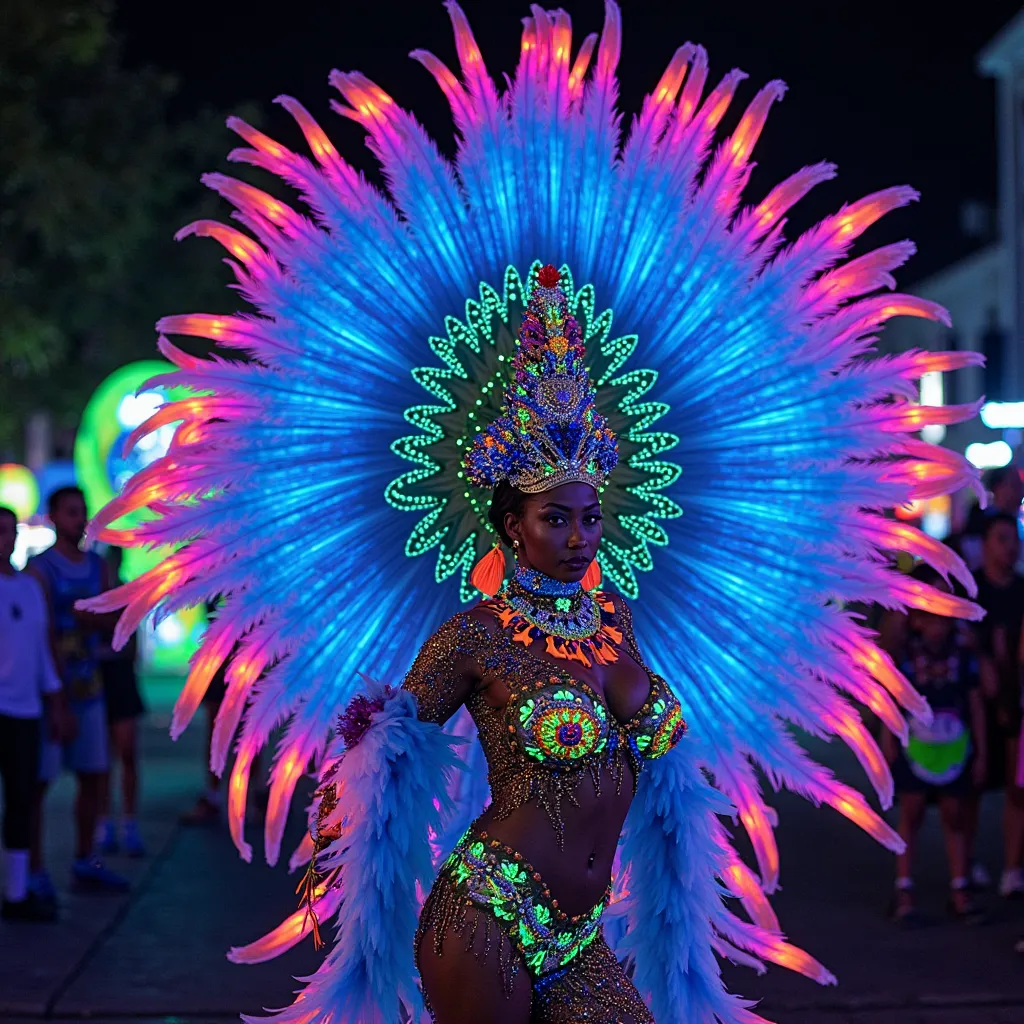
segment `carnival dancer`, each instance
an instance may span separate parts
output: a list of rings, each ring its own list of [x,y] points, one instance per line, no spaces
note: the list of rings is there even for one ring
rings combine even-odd
[[[974,604],[893,571],[884,553],[907,550],[974,589],[967,567],[942,545],[884,512],[908,501],[979,484],[963,457],[916,439],[922,424],[969,419],[976,406],[921,407],[916,378],[978,362],[973,352],[918,353],[865,361],[881,325],[896,314],[946,319],[935,304],[883,291],[913,248],[901,242],[843,261],[862,231],[916,194],[894,187],[850,204],[784,247],[784,214],[835,169],[825,163],[800,171],[750,207],[740,204],[754,145],[782,83],[765,86],[719,146],[713,137],[743,76],[733,71],[709,91],[705,50],[681,46],[624,139],[616,106],[621,17],[609,1],[604,32],[574,49],[568,15],[531,8],[519,65],[504,92],[492,80],[460,7],[449,2],[462,76],[417,50],[450,102],[460,139],[454,163],[445,159],[413,118],[364,75],[333,73],[341,113],[364,126],[388,187],[378,191],[351,168],[301,104],[283,97],[311,146],[313,161],[233,119],[247,145],[233,157],[277,173],[300,192],[304,213],[246,183],[213,174],[206,181],[238,207],[241,230],[204,220],[190,229],[225,244],[253,314],[166,317],[159,349],[179,369],[154,383],[191,388],[137,431],[179,423],[168,454],[135,476],[92,526],[97,540],[171,546],[162,565],[87,606],[98,611],[126,608],[114,641],[125,640],[145,614],[224,597],[174,712],[172,734],[184,728],[226,658],[225,690],[212,737],[211,766],[222,771],[241,722],[227,793],[229,828],[246,859],[245,800],[254,755],[280,727],[263,838],[267,860],[277,861],[289,800],[311,759],[323,770],[308,837],[290,862],[309,865],[300,909],[276,930],[229,955],[242,963],[266,960],[335,920],[335,944],[281,1022],[422,1020],[426,1000],[437,1021],[639,1021],[752,1024],[760,1019],[722,984],[718,956],[755,966],[767,959],[829,983],[830,972],[786,941],[768,900],[781,870],[761,775],[840,812],[895,851],[903,844],[861,795],[814,762],[792,737],[790,723],[849,743],[887,806],[893,789],[885,759],[847,698],[868,705],[901,740],[929,708],[849,608],[866,602],[974,619]],[[751,837],[757,870],[736,855],[720,815],[734,815]],[[166,335],[205,336],[225,348],[207,360],[178,349]],[[116,520],[143,507],[156,514],[124,530]]]

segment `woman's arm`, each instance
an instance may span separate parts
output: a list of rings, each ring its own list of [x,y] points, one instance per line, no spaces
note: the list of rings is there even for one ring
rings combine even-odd
[[[484,652],[490,646],[488,630],[471,613],[461,613],[448,620],[426,642],[420,650],[402,685],[402,689],[412,694],[417,704],[417,713],[420,720],[442,725],[450,719],[480,685]]]

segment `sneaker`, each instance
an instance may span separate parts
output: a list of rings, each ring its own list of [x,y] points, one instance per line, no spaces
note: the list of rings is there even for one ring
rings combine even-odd
[[[119,847],[116,830],[112,821],[106,821],[97,828],[96,841],[96,848],[99,853],[105,856],[113,855],[119,853]]]
[[[55,920],[57,916],[57,896],[55,888],[49,875],[45,870],[30,872],[28,883],[28,891],[38,905],[45,908],[45,912],[49,915],[48,920]]]
[[[970,884],[977,889],[988,889],[992,884],[992,879],[990,874],[983,864],[976,862],[972,862],[970,872]]]
[[[77,858],[72,865],[72,885],[79,890],[122,892],[127,891],[130,887],[129,882],[121,876],[107,869],[98,858]]]
[[[51,922],[56,920],[57,915],[55,901],[42,899],[34,893],[30,891],[24,899],[17,901],[3,899],[0,909],[0,918],[7,921],[24,922]]]
[[[1024,896],[1024,873],[1019,869],[1015,868],[1002,871],[999,887],[999,895],[1005,898],[1019,898]]]
[[[125,853],[130,857],[135,858],[140,858],[146,856],[146,851],[145,846],[139,833],[137,824],[133,821],[124,823],[123,830],[123,845]]]

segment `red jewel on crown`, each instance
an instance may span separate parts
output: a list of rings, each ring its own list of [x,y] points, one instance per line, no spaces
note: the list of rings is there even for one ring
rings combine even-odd
[[[541,268],[538,274],[538,284],[544,288],[553,288],[558,285],[560,278],[560,273],[554,266],[549,264]]]

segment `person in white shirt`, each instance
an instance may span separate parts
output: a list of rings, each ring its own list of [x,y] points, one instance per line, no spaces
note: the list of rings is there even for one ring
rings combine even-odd
[[[1,915],[5,920],[24,921],[54,920],[54,905],[37,897],[28,887],[31,822],[44,724],[50,735],[62,733],[67,716],[62,713],[62,686],[51,656],[47,603],[39,583],[30,574],[17,572],[12,563],[18,521],[13,511],[0,505],[0,777],[3,787],[3,812],[4,882]]]

